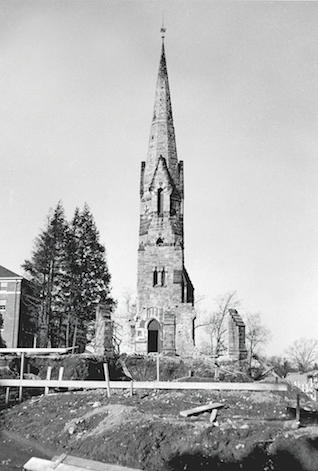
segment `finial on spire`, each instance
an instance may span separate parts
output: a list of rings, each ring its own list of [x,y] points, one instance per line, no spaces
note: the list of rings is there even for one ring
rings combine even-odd
[[[164,25],[164,12],[162,12],[162,26],[160,31],[161,33],[162,40],[164,40],[165,36],[166,29]]]

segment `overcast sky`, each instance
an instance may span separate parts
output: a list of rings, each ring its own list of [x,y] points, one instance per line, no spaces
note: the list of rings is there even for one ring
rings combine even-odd
[[[185,248],[186,266],[198,296],[205,295],[201,309],[213,308],[213,298],[236,289],[243,306],[241,312],[260,312],[263,321],[273,333],[267,353],[281,353],[294,340],[301,337],[318,337],[318,39],[318,2],[161,1],[55,0],[0,0],[0,113],[1,205],[0,264],[22,275],[21,264],[30,257],[35,238],[43,226],[49,210],[62,200],[69,220],[76,207],[88,202],[107,251],[114,295],[118,300],[126,288],[135,289],[137,264],[140,162],[146,158],[161,46],[160,30],[163,10],[167,29],[165,45],[179,160],[183,160],[185,169]]]

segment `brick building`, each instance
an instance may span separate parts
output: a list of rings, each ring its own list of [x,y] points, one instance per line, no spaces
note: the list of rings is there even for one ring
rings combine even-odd
[[[33,335],[29,317],[27,313],[27,307],[24,300],[27,295],[30,288],[29,282],[22,277],[5,268],[0,265],[0,319],[1,339],[7,348],[23,347],[32,346]]]
[[[184,240],[183,207],[184,200],[183,161],[178,161],[164,45],[164,39],[162,35],[162,48],[155,95],[155,101],[146,161],[141,163],[140,194],[140,222],[139,235],[136,313],[131,323],[134,349],[136,353],[162,352],[168,354],[191,355],[194,349],[194,328],[195,312],[193,307],[194,301],[194,289],[184,264]]]

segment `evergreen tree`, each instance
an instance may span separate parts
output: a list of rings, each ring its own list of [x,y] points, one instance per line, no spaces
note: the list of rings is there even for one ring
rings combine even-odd
[[[45,228],[36,239],[31,259],[26,261],[22,266],[27,274],[33,290],[29,307],[33,314],[39,347],[66,347],[78,345],[82,351],[94,327],[97,305],[101,303],[112,308],[115,303],[110,294],[110,275],[106,260],[104,246],[99,243],[99,234],[89,208],[86,203],[82,212],[77,208],[70,224],[65,220],[63,205],[59,202],[55,210],[49,214]]]
[[[61,304],[62,306],[61,285],[65,273],[67,224],[65,220],[64,211],[61,201],[54,210],[50,212],[48,216],[46,226],[35,240],[35,246],[30,260],[26,260],[22,266],[25,271],[28,275],[34,289],[33,298],[37,300],[35,304],[37,313],[36,326],[39,347],[58,346],[60,342],[60,329],[62,321]],[[35,306],[31,307],[34,311]]]
[[[74,344],[74,338],[81,351],[84,347],[94,326],[97,305],[100,303],[108,305],[110,309],[114,306],[114,301],[110,295],[110,281],[111,277],[107,265],[105,247],[99,243],[99,233],[97,229],[92,215],[86,203],[82,212],[77,207],[69,227],[67,250],[67,273],[64,279],[63,291],[64,295],[67,316],[66,325],[66,345]]]

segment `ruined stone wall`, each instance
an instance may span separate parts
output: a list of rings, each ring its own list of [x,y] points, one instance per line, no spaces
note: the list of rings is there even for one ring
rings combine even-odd
[[[247,358],[247,352],[245,344],[245,325],[241,317],[235,309],[230,309],[228,319],[228,353],[230,358],[237,360],[242,360]]]
[[[111,314],[110,309],[106,306],[99,304],[96,310],[95,330],[94,353],[101,356],[106,355],[110,356],[114,353],[113,336],[113,322],[111,318]]]
[[[195,350],[194,337],[194,322],[196,315],[194,308],[191,304],[181,304],[176,311],[176,354],[183,356],[191,356]]]
[[[135,353],[135,347],[134,343],[135,333],[135,311],[133,314],[129,311],[121,311],[119,308],[114,314],[115,329],[115,333],[118,339],[119,343],[119,352],[122,353],[131,354]]]

